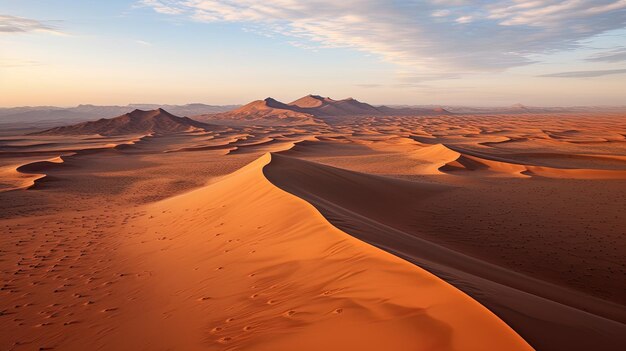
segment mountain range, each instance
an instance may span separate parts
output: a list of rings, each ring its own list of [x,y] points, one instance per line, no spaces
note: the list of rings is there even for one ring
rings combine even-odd
[[[177,116],[192,116],[204,114],[224,112],[239,107],[239,105],[234,105],[218,106],[195,103],[194,104],[178,105],[134,104],[123,106],[110,105],[112,106],[82,105],[67,108],[51,106],[30,106],[7,108],[0,108],[0,126],[18,124],[22,127],[50,127],[61,126],[70,123],[74,123],[121,115],[132,111],[136,109],[145,110],[153,110],[158,108],[162,108]]]
[[[206,114],[194,117],[200,120],[231,120],[273,122],[293,122],[303,124],[313,124],[334,117],[356,116],[413,115],[438,115],[451,114],[446,110],[440,107],[427,108],[409,107],[396,108],[385,106],[375,106],[350,98],[338,100],[317,95],[308,95],[289,103],[284,103],[270,97],[263,100],[256,100],[232,111],[214,114]]]

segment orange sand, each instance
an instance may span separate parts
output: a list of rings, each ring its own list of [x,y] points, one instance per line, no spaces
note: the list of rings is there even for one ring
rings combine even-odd
[[[619,350],[626,341],[625,251],[623,211],[626,164],[626,135],[622,115],[517,115],[365,116],[304,116],[288,113],[276,119],[271,109],[285,108],[271,102],[257,116],[265,122],[257,125],[244,118],[229,126],[212,126],[158,112],[81,125],[78,129],[112,135],[4,136],[0,140],[0,278],[0,350],[158,349],[261,350],[321,349],[500,350],[530,349],[547,350]],[[347,108],[369,108],[349,99],[318,105]],[[315,101],[299,101],[306,108]],[[127,129],[137,134],[117,135]]]

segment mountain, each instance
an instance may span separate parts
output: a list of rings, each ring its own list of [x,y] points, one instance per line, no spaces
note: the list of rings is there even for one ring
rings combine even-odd
[[[311,124],[322,123],[327,118],[350,116],[365,116],[432,115],[451,114],[447,110],[440,108],[413,108],[407,107],[398,109],[385,106],[376,107],[352,98],[337,100],[317,95],[307,95],[288,104],[283,103],[272,98],[254,101],[238,109],[228,112],[216,114],[205,114],[194,118],[206,121],[229,121],[239,123],[250,121],[257,123],[284,123]]]
[[[229,112],[214,114],[207,114],[193,117],[199,120],[220,121],[237,121],[242,122],[253,121],[257,123],[263,123],[267,124],[278,123],[303,124],[314,124],[321,123],[312,114],[305,112],[299,108],[282,103],[269,97],[263,100],[257,100],[249,103],[239,108]]]
[[[316,116],[344,116],[367,115],[377,115],[382,113],[375,107],[366,103],[363,103],[351,98],[340,100],[334,100],[328,97],[323,97],[316,95],[308,95],[306,96],[294,101],[289,104],[292,108],[301,110],[303,112],[309,113]]]
[[[168,134],[198,130],[203,130],[212,127],[208,124],[202,123],[186,117],[178,117],[168,112],[161,108],[147,111],[137,109],[133,111],[114,118],[108,119],[103,118],[95,121],[90,121],[68,126],[57,127],[32,134],[41,135],[76,135],[89,134],[112,135],[135,134]]]

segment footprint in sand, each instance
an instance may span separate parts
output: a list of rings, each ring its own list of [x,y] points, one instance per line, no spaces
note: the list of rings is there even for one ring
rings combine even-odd
[[[218,342],[222,343],[226,343],[230,341],[231,340],[233,339],[230,337],[223,337],[219,339],[218,338]]]
[[[295,315],[296,313],[296,311],[294,310],[290,310],[284,313],[282,314],[287,317],[291,317]]]

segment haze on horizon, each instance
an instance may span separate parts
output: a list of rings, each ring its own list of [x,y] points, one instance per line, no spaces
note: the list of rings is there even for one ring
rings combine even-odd
[[[88,103],[101,105],[139,103],[181,104],[199,102],[217,105],[239,104],[270,95],[286,102],[309,93],[317,93],[339,98],[351,96],[373,104],[433,104],[506,105],[518,103],[541,106],[601,105],[624,105],[626,97],[626,2],[613,0],[558,1],[554,0],[521,1],[407,0],[393,2],[378,0],[315,1],[271,0],[261,2],[250,0],[167,0],[57,1],[53,3],[30,0],[0,0],[0,106],[47,105],[66,106]]]

